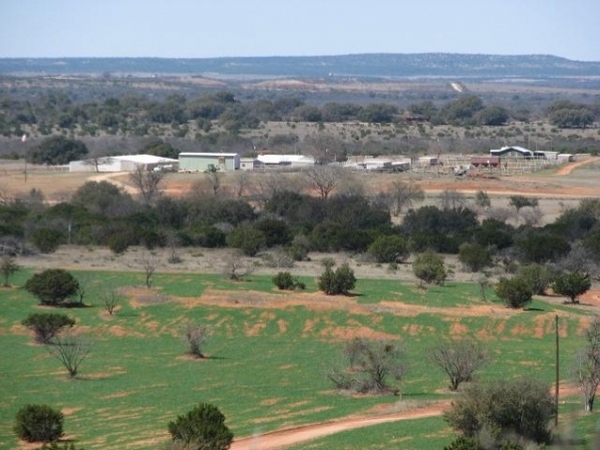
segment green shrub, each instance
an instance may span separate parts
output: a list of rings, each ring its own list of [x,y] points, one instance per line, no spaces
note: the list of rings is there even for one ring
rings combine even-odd
[[[505,278],[501,278],[496,286],[496,295],[503,300],[506,306],[512,308],[519,308],[523,307],[532,300],[533,293],[531,287],[527,281],[521,277],[515,277],[510,279]]]
[[[449,445],[444,447],[444,450],[484,450],[484,448],[479,444],[475,438],[472,438],[463,436],[459,436]]]
[[[334,271],[328,266],[318,279],[318,288],[328,295],[349,295],[351,290],[355,287],[356,279],[353,271],[346,262],[344,264]]]
[[[490,266],[492,263],[491,253],[488,249],[476,243],[472,243],[464,242],[459,247],[459,261],[472,272],[478,272],[484,268]]]
[[[112,252],[117,255],[123,254],[129,247],[131,245],[131,241],[130,237],[126,234],[118,233],[114,233],[108,238],[107,245]]]
[[[54,253],[58,248],[64,239],[63,233],[53,229],[42,228],[34,231],[30,237],[31,242],[38,248],[40,252],[45,254]]]
[[[591,279],[589,274],[576,271],[574,272],[569,272],[558,275],[554,281],[552,286],[555,293],[569,297],[572,303],[578,303],[577,297],[588,291],[591,287]]]
[[[225,417],[218,408],[210,404],[203,403],[193,409],[183,416],[178,416],[175,421],[171,421],[168,425],[168,430],[172,437],[172,440],[182,442],[189,445],[189,450],[225,450],[229,448],[233,439],[233,434],[225,424]]]
[[[415,276],[427,284],[433,283],[437,285],[442,285],[447,277],[447,272],[446,272],[443,258],[435,252],[431,250],[428,250],[418,255],[412,265]]]
[[[53,409],[47,405],[25,405],[17,412],[14,430],[18,437],[28,442],[48,442],[55,441],[63,435],[63,427],[64,415],[59,411]]]
[[[40,343],[48,344],[55,335],[59,333],[61,329],[67,326],[71,327],[75,324],[75,320],[63,314],[47,313],[34,313],[36,314],[31,314],[20,323],[35,332],[35,340]]]
[[[301,282],[296,278],[292,277],[291,273],[287,272],[280,272],[272,278],[273,283],[281,290],[296,290],[294,289],[305,290],[305,284]]]
[[[407,243],[405,239],[400,236],[394,235],[389,236],[380,236],[370,245],[368,251],[375,259],[379,263],[391,263],[400,262],[406,259],[409,254]]]
[[[468,437],[477,439],[486,438],[496,445],[492,448],[507,448],[516,449],[521,442],[532,441],[539,444],[547,443],[551,440],[550,422],[556,413],[555,400],[546,384],[538,379],[524,378],[484,383],[474,383],[467,387],[461,395],[453,401],[451,408],[444,413],[445,420],[455,429]]]
[[[289,272],[280,272],[272,278],[273,283],[281,290],[290,290],[294,289],[294,280],[292,276]]]
[[[77,293],[79,286],[78,281],[68,272],[63,269],[48,269],[38,274],[34,274],[25,284],[25,289],[39,299],[42,305],[56,306],[67,298]]]
[[[244,225],[235,229],[228,235],[227,240],[228,245],[231,247],[240,249],[244,255],[252,257],[258,253],[260,249],[264,247],[266,243],[266,239],[263,232],[250,226]]]

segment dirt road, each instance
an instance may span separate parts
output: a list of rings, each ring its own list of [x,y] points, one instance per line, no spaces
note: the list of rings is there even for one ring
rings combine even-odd
[[[333,434],[358,428],[403,420],[418,419],[441,415],[444,409],[450,405],[449,401],[445,401],[412,410],[386,415],[349,418],[331,422],[304,426],[282,430],[237,440],[231,445],[230,450],[275,450],[280,449],[303,442]]]
[[[555,172],[554,176],[565,176],[571,174],[573,170],[583,165],[590,164],[588,163],[596,162],[600,160],[597,156],[592,158],[590,158],[568,164],[560,168]]]
[[[340,432],[386,423],[440,416],[452,404],[449,399],[396,413],[365,416],[356,416],[319,424],[314,424],[285,429],[235,440],[231,446],[230,450],[281,450],[287,447]],[[560,383],[560,397],[578,395],[578,387],[570,383]]]

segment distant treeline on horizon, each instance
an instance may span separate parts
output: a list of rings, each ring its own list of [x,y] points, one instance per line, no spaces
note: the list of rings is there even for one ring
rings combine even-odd
[[[600,76],[600,62],[575,61],[551,55],[495,55],[439,53],[422,53],[418,54],[361,54],[330,56],[301,56],[186,58],[130,57],[122,58],[90,57],[58,58],[0,58],[0,74],[15,75],[97,74],[104,75],[157,74],[195,74],[248,75],[296,77],[364,77],[387,78],[424,77],[463,77],[476,78],[501,77],[527,77],[531,78],[589,76]]]

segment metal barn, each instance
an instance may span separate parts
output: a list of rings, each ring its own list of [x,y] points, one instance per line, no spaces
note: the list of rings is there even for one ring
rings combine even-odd
[[[206,153],[184,152],[179,154],[179,170],[183,172],[202,172],[215,169],[222,171],[232,171],[240,169],[240,156],[236,153]]]
[[[153,155],[124,155],[120,156],[110,156],[78,161],[71,161],[69,164],[69,172],[132,172],[141,166],[146,170],[152,170],[161,167],[165,169],[176,170],[178,161],[176,159],[160,157]]]

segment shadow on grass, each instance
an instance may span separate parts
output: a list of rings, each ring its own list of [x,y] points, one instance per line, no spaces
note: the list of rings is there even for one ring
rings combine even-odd
[[[210,360],[228,360],[232,358],[230,358],[217,355],[209,355],[199,359]]]
[[[67,309],[76,308],[91,308],[95,307],[95,306],[91,304],[87,304],[79,302],[71,301],[64,301],[55,306],[62,308],[69,308]]]

